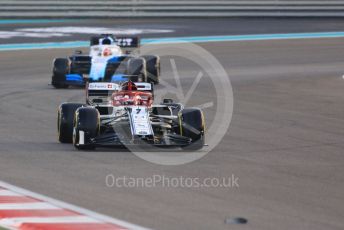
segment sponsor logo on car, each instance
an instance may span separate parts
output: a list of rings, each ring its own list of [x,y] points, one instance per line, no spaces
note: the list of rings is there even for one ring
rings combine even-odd
[[[88,87],[88,89],[93,90],[109,90],[107,89],[115,90],[119,88],[119,85],[114,83],[90,83]]]

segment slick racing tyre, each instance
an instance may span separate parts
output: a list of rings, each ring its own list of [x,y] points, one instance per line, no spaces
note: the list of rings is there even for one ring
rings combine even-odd
[[[135,82],[147,82],[146,62],[144,58],[131,58],[130,60],[129,58],[128,65],[127,74],[131,76],[133,76],[132,81]]]
[[[58,138],[59,142],[64,143],[72,143],[73,137],[73,123],[75,111],[79,108],[83,106],[83,104],[73,103],[63,103],[65,104],[61,104],[58,110],[57,126],[58,134]]]
[[[99,45],[99,41],[101,38],[101,36],[92,36],[90,39],[90,46],[92,46]]]
[[[53,70],[52,81],[51,80],[52,85],[56,88],[66,88],[69,86],[65,84],[66,78],[66,73],[67,75],[70,71],[70,68],[68,59],[64,58],[58,58],[54,60],[53,66]]]
[[[187,146],[184,146],[183,149],[188,150],[198,150],[202,148],[204,146],[205,142],[205,124],[203,112],[200,109],[196,108],[184,108],[179,114],[179,134],[183,136],[188,137],[191,139],[191,144]]]
[[[78,149],[90,150],[95,148],[95,147],[91,142],[90,144],[91,139],[96,137],[99,133],[100,127],[100,116],[98,110],[94,108],[86,107],[82,107],[77,110],[75,114],[74,120],[73,137],[73,145]]]
[[[160,80],[161,67],[160,66],[160,58],[159,56],[151,55],[142,56],[142,58],[144,58],[146,62],[147,78],[148,82],[150,83],[159,84]]]

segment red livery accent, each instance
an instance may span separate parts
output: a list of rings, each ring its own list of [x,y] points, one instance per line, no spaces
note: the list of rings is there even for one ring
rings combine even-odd
[[[74,212],[61,209],[58,210],[0,210],[0,219],[9,218],[13,218],[32,217],[58,217],[75,216],[79,216],[81,215]]]
[[[77,230],[124,230],[127,228],[121,228],[123,227],[107,224],[38,224],[34,223],[30,224],[29,223],[27,224],[23,224],[20,228],[20,230]]]
[[[0,196],[0,204],[9,203],[34,203],[39,201],[28,197],[20,196]]]

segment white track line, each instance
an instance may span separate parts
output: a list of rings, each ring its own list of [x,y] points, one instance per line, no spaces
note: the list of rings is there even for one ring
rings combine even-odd
[[[38,202],[36,203],[12,203],[0,204],[0,210],[53,210],[62,209],[51,204],[43,202]]]
[[[56,224],[61,223],[65,224],[76,223],[82,223],[80,224],[89,223],[104,223],[102,222],[97,220],[86,216],[75,216],[71,217],[46,217],[42,218],[36,217],[14,218],[7,218],[0,220],[0,224],[2,224],[6,226],[11,226],[20,227],[20,225],[30,223],[38,223],[36,224],[47,223]]]
[[[121,220],[104,215],[85,209],[77,206],[60,201],[49,197],[20,188],[2,181],[0,181],[0,187],[4,188],[19,194],[30,197],[49,203],[50,204],[43,203],[39,203],[39,205],[50,205],[51,208],[59,209],[59,208],[73,211],[78,213],[95,219],[101,222],[109,223],[117,225],[132,230],[149,230],[149,229]],[[23,209],[23,206],[29,204],[21,204],[21,209]],[[16,205],[14,204],[5,204],[8,205]],[[1,204],[0,205],[0,211],[1,209]],[[28,203],[31,204],[33,203]]]
[[[19,194],[12,191],[6,190],[0,190],[0,196],[17,196],[15,197],[20,196],[20,197],[23,196]]]

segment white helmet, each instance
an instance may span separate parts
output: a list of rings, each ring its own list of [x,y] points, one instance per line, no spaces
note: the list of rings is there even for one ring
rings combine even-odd
[[[122,51],[120,47],[116,45],[112,45],[108,46],[104,46],[104,48],[102,50],[102,56],[106,57],[109,56],[119,56],[123,55]]]

